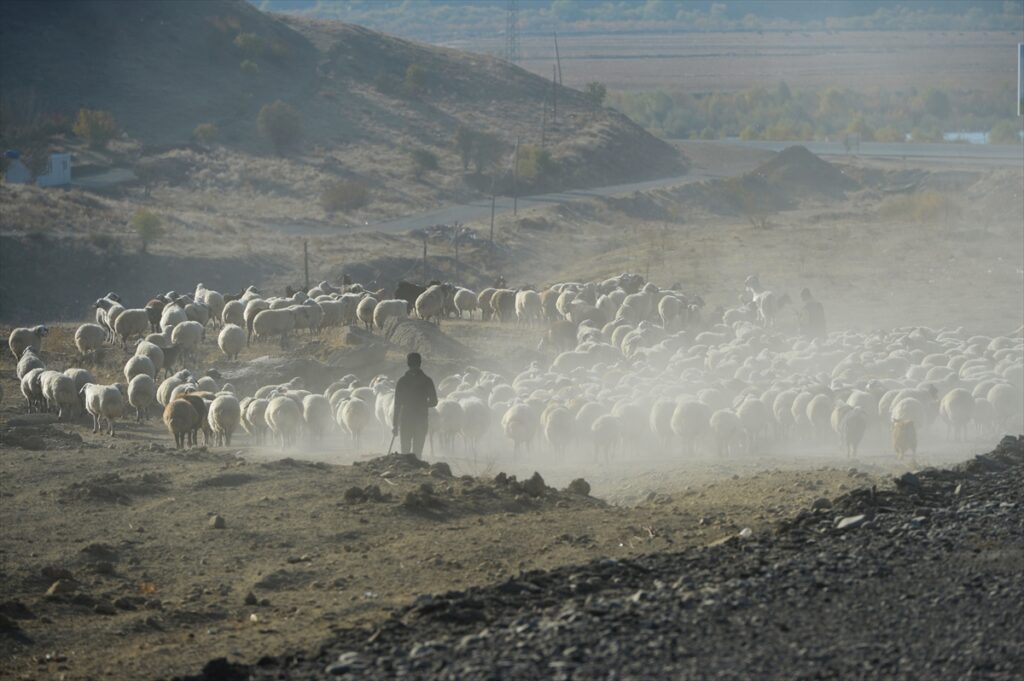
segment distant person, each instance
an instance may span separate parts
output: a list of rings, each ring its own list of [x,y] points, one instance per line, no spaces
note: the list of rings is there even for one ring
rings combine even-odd
[[[801,298],[803,302],[803,306],[801,318],[803,328],[802,331],[805,335],[818,338],[825,338],[827,334],[825,318],[823,307],[821,303],[815,299],[808,288],[804,288],[801,292]]]
[[[438,400],[434,383],[421,369],[422,358],[419,353],[412,352],[407,357],[408,371],[400,378],[396,386],[393,417],[393,435],[400,435],[400,446],[403,453],[413,453],[419,458],[422,454],[424,444],[428,430],[428,410],[437,405]]]

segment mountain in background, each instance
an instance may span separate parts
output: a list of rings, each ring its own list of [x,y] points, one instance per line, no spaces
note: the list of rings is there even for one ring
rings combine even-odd
[[[518,23],[523,33],[634,31],[840,30],[1020,30],[1024,13],[1024,0],[980,2],[973,0],[763,0],[722,1],[708,0],[608,0],[600,3],[577,0],[518,0]],[[356,23],[404,37],[435,41],[444,41],[504,34],[507,1],[499,0],[249,0],[262,9]]]

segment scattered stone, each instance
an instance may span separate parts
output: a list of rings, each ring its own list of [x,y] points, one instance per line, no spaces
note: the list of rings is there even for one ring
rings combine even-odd
[[[748,539],[753,536],[753,532],[751,528],[745,526],[738,534],[739,537],[743,539]]]
[[[913,473],[908,472],[896,479],[896,486],[902,490],[911,491],[918,491],[923,487],[919,477]]]
[[[103,615],[116,615],[117,611],[116,607],[110,601],[102,600],[93,605],[93,609],[95,613]]]
[[[365,663],[358,652],[350,651],[339,655],[337,661],[327,666],[325,673],[332,675],[343,675],[352,672],[357,672],[365,667]]]
[[[430,466],[430,475],[435,478],[448,479],[453,477],[449,464],[445,462],[436,462]]]
[[[591,489],[591,487],[585,479],[581,478],[577,478],[570,482],[566,489],[567,492],[581,496],[589,496]]]
[[[357,486],[353,486],[347,489],[346,489],[343,495],[343,499],[348,503],[359,503],[366,500],[366,495],[363,489]]]
[[[822,497],[815,500],[812,504],[812,510],[826,510],[831,509],[833,505],[831,501],[828,498]]]
[[[244,605],[253,606],[258,604],[258,600],[254,593],[250,591],[247,594],[244,599]]]
[[[226,529],[226,522],[224,518],[219,514],[215,514],[209,518],[208,523],[209,527],[213,529]]]
[[[73,579],[66,579],[68,578],[55,581],[46,592],[46,597],[55,597],[77,593],[78,585]]]
[[[137,609],[136,605],[131,599],[124,597],[120,597],[113,601],[113,605],[117,608],[129,611],[133,611]]]
[[[522,490],[534,498],[542,496],[546,488],[546,486],[543,479],[538,472],[534,472],[534,474],[527,480],[522,483]]]
[[[51,584],[54,582],[61,580],[74,580],[73,574],[67,569],[56,566],[44,566],[40,572],[41,576]]]
[[[864,524],[867,520],[867,516],[863,514],[859,515],[845,517],[839,520],[836,526],[836,528],[840,530],[857,528]]]
[[[956,487],[954,491],[954,496],[959,497],[963,496],[963,484],[961,483],[956,485]]]

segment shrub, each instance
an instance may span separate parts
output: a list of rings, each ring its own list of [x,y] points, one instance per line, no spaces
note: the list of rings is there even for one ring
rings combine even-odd
[[[86,109],[84,108],[79,110],[73,130],[74,134],[84,139],[92,148],[103,148],[117,135],[118,129],[114,118],[110,112]]]
[[[194,128],[193,133],[193,139],[199,144],[207,146],[212,145],[219,137],[219,129],[215,124],[209,123],[201,123]]]
[[[344,210],[356,210],[366,205],[369,201],[369,193],[367,187],[361,182],[346,180],[331,183],[325,188],[320,197],[321,204],[325,211],[331,213]]]
[[[415,177],[419,179],[424,172],[438,170],[439,168],[439,161],[436,155],[428,150],[424,149],[415,149],[410,152]]]
[[[257,121],[259,130],[271,143],[278,154],[282,154],[288,149],[295,146],[301,138],[301,116],[295,108],[280,99],[270,104],[263,106],[258,115]]]
[[[959,215],[959,208],[946,196],[938,192],[927,191],[922,193],[900,196],[893,196],[886,199],[879,208],[879,215],[885,219],[911,221],[924,224],[937,222],[949,217]]]
[[[267,45],[263,38],[253,33],[241,33],[234,38],[234,44],[239,51],[249,59],[255,59],[263,55],[267,50]]]
[[[159,238],[164,234],[164,230],[161,225],[161,221],[159,217],[146,209],[138,209],[133,215],[131,219],[131,223],[141,240],[140,253],[146,253],[148,244]]]
[[[417,64],[410,64],[407,68],[405,73],[404,84],[406,92],[411,95],[421,94],[426,88],[427,75],[425,70]]]
[[[584,88],[584,92],[587,98],[595,108],[599,108],[602,106],[607,95],[607,89],[605,85],[597,81],[593,81],[586,84]]]
[[[459,125],[456,129],[454,139],[454,144],[460,156],[464,172],[468,170],[469,163],[472,159],[477,134],[474,130],[463,125]]]
[[[548,150],[530,145],[520,146],[517,171],[519,177],[529,182],[541,181],[554,175],[557,170],[557,165]]]
[[[478,174],[482,172],[491,166],[499,162],[503,153],[503,146],[500,140],[494,136],[486,133],[477,133],[475,140],[475,145],[473,151],[473,161],[475,169]]]
[[[245,74],[249,76],[257,76],[260,72],[259,66],[256,62],[247,59],[240,63],[240,70]]]
[[[989,133],[988,143],[993,144],[1021,144],[1021,124],[1014,120],[1007,119],[999,121],[995,124]]]
[[[874,139],[879,142],[890,143],[897,143],[906,141],[905,134],[899,130],[893,127],[883,127],[874,132]]]
[[[758,139],[758,131],[753,127],[748,125],[741,131],[740,136],[740,140],[754,140]]]

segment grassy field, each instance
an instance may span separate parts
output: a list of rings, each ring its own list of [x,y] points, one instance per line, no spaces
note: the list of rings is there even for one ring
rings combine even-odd
[[[1016,73],[1015,46],[1021,39],[1020,27],[1008,26],[1006,31],[968,32],[942,31],[897,32],[862,31],[826,32],[779,32],[559,35],[559,46],[564,84],[577,88],[594,79],[617,91],[668,88],[692,92],[736,90],[774,84],[781,80],[804,87],[829,85],[862,90],[940,87],[961,87],[989,90],[1012,87]],[[521,38],[522,66],[548,78],[555,58],[551,35],[531,35]],[[498,40],[478,40],[452,44],[463,49],[495,53],[502,50]]]

